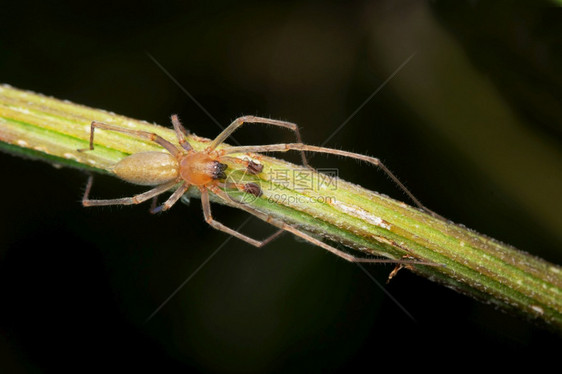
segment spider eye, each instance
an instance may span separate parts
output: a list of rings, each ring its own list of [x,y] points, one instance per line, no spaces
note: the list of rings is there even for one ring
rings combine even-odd
[[[224,172],[227,168],[228,166],[225,164],[215,161],[214,165],[213,166],[213,179],[226,179],[226,175]]]

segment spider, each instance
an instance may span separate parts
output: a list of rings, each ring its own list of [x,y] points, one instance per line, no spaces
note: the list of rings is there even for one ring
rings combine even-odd
[[[206,222],[215,229],[225,232],[254,246],[261,247],[275,239],[282,233],[287,231],[348,261],[356,262],[410,264],[433,264],[417,261],[357,257],[336,248],[280,220],[234,200],[222,189],[235,188],[259,197],[262,193],[260,187],[253,183],[225,183],[227,165],[224,161],[242,164],[250,174],[259,174],[264,166],[251,161],[242,160],[228,155],[238,153],[285,152],[291,150],[300,151],[304,166],[310,167],[306,159],[305,151],[325,153],[349,157],[368,162],[380,168],[421,208],[433,214],[418,201],[394,175],[376,158],[345,151],[303,144],[298,127],[295,123],[253,116],[244,116],[236,119],[226,128],[202,151],[195,151],[186,138],[187,130],[183,127],[177,115],[172,115],[171,120],[180,147],[154,133],[124,128],[95,121],[91,122],[89,148],[77,150],[83,151],[94,150],[94,133],[96,128],[123,133],[152,141],[164,148],[168,153],[155,151],[134,153],[126,157],[114,165],[112,169],[116,176],[128,182],[140,185],[156,186],[149,190],[131,197],[113,199],[97,200],[89,198],[93,179],[90,175],[82,200],[83,206],[129,205],[141,203],[176,188],[170,197],[160,206],[153,205],[151,213],[168,210],[184,195],[192,185],[200,190],[203,214]],[[212,215],[209,195],[209,191],[232,206],[243,210],[280,229],[264,240],[253,239],[215,220]],[[244,123],[262,123],[291,129],[296,135],[297,143],[277,144],[254,146],[235,146],[218,150],[216,148]]]

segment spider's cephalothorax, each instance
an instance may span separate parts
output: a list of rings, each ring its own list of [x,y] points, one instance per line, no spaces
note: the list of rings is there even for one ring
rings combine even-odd
[[[191,185],[202,186],[207,184],[214,180],[225,179],[226,177],[225,171],[228,166],[218,161],[209,154],[202,152],[193,152],[187,154],[180,159],[180,174],[183,180]]]

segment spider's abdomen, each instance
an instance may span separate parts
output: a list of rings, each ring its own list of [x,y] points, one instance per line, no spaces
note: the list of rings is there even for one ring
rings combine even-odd
[[[113,166],[112,170],[118,177],[128,182],[140,185],[157,185],[174,180],[179,176],[179,167],[177,159],[169,153],[159,152],[139,152],[126,157]]]

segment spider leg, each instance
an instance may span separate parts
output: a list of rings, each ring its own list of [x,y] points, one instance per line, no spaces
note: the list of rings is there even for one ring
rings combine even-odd
[[[355,263],[382,263],[405,264],[411,264],[435,266],[441,266],[438,264],[413,260],[414,261],[374,258],[366,258],[358,257],[338,249],[320,240],[315,238],[309,234],[257,210],[247,205],[238,203],[230,199],[228,195],[216,186],[209,186],[209,189],[218,196],[226,201],[229,201],[230,205],[243,210],[259,218],[268,223],[281,229],[280,231],[287,231],[342,258],[347,261]],[[246,237],[241,239],[251,244],[256,240]],[[237,234],[231,234],[240,238],[239,233],[232,230]],[[205,196],[206,200],[208,205],[208,196]],[[230,233],[229,231],[223,230],[224,231]],[[202,199],[203,201],[203,192]]]
[[[200,187],[201,195],[201,199],[204,216],[207,223],[212,227],[218,230],[222,231],[246,242],[256,247],[261,247],[265,245],[275,239],[285,231],[280,230],[275,233],[267,238],[261,241],[253,239],[233,229],[232,229],[217,221],[212,217],[210,204],[208,192],[205,187]],[[217,188],[217,190],[221,190]]]
[[[287,128],[293,131],[296,135],[297,143],[302,143],[302,140],[298,126],[294,123],[261,117],[251,116],[244,116],[236,119],[215,138],[211,143],[208,149],[212,151],[219,145],[225,141],[229,136],[241,126],[246,123],[258,123],[267,124]],[[310,167],[304,151],[301,151],[303,166]]]
[[[153,214],[168,210],[185,194],[189,188],[189,184],[183,182],[174,192],[163,204],[157,206],[155,201],[149,212]]]
[[[234,157],[224,156],[226,157],[221,157],[221,160],[238,164],[244,167],[248,173],[255,175],[261,173],[263,169],[263,165],[257,163],[252,160],[247,160],[241,159]]]
[[[83,149],[78,149],[79,153],[80,152],[86,151],[94,149],[94,133],[96,128],[108,130],[127,134],[146,139],[154,142],[158,144],[164,148],[170,153],[177,158],[180,152],[175,145],[158,135],[157,134],[145,131],[129,129],[117,126],[107,124],[99,122],[93,121],[90,127],[90,139],[89,148]]]
[[[305,151],[332,154],[356,159],[368,162],[377,167],[385,173],[417,206],[434,217],[442,220],[446,219],[432,211],[423,205],[390,170],[377,158],[351,152],[323,147],[308,145],[300,143],[291,143],[289,144],[276,144],[256,146],[239,146],[228,148],[223,150],[223,154],[241,153],[256,152],[254,153],[265,152],[286,152],[290,150]]]
[[[95,200],[89,199],[89,194],[92,186],[93,180],[93,176],[90,176],[88,180],[86,188],[82,199],[82,203],[84,207],[96,206],[119,205],[129,205],[138,204],[150,199],[160,194],[165,192],[178,183],[175,181],[165,183],[154,188],[146,192],[130,197],[113,199]]]
[[[186,137],[189,133],[181,123],[177,115],[175,115],[175,114],[171,116],[171,121],[173,125],[179,143],[185,150],[189,151],[193,149],[191,145],[187,140]]]
[[[263,192],[258,184],[254,183],[239,183],[230,182],[226,183],[217,183],[217,186],[224,189],[236,189],[239,191],[251,194],[254,197],[261,197],[263,194]],[[231,196],[227,194],[228,198],[233,201],[240,202],[235,200]]]

